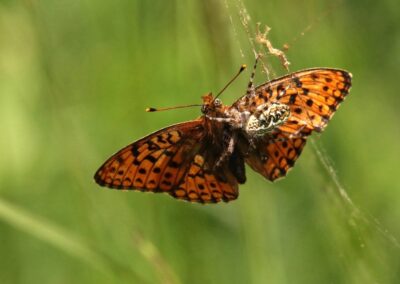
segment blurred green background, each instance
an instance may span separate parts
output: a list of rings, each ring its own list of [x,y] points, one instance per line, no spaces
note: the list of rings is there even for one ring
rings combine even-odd
[[[98,1],[2,0],[0,4],[0,215],[0,283],[400,283],[400,231],[399,132],[400,8],[398,0],[369,1],[209,0],[175,1],[145,1],[135,0]],[[109,155],[138,138],[167,125],[197,117],[201,113],[197,108],[150,114],[143,111],[148,106],[170,106],[199,102],[202,94],[220,89],[244,62],[252,67],[254,58],[249,38],[253,36],[257,21],[272,27],[269,36],[275,46],[290,45],[287,55],[292,64],[291,71],[320,66],[343,68],[353,72],[354,81],[351,93],[323,134],[313,138],[315,147],[309,142],[296,166],[286,178],[273,184],[248,169],[248,182],[240,188],[240,198],[232,203],[205,206],[177,201],[168,196],[108,190],[99,187],[92,180],[93,173]],[[245,93],[249,70],[222,95],[223,102],[229,104]],[[267,56],[264,61],[270,62],[276,75],[286,74],[276,57]],[[340,193],[342,187],[351,198],[355,206],[346,201]],[[255,80],[260,83],[266,80],[266,75],[259,71]],[[327,160],[331,167],[325,168],[321,160]],[[248,23],[248,33],[242,23],[244,18]],[[334,183],[336,174],[341,186]],[[244,7],[251,18],[245,18]]]

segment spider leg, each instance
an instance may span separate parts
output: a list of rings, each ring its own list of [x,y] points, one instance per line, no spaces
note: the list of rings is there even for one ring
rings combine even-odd
[[[260,55],[258,54],[256,54],[256,57],[255,62],[253,68],[253,70],[250,77],[246,94],[246,97],[250,99],[251,98],[255,96],[255,94],[254,79],[256,70],[259,58],[260,58]]]
[[[287,141],[291,139],[300,138],[304,138],[310,135],[308,134],[310,133],[303,133],[302,131],[306,126],[307,125],[303,125],[299,130],[294,133],[284,131],[280,130],[279,131],[278,133],[281,133],[286,135],[285,139],[281,137],[277,138],[272,136],[271,139],[268,140],[268,143],[272,143],[279,142]]]
[[[295,138],[301,138],[305,136],[307,136],[302,133],[303,129],[308,125],[305,124],[303,125],[294,133],[289,134],[289,137],[290,139]],[[307,135],[309,135],[308,133]]]

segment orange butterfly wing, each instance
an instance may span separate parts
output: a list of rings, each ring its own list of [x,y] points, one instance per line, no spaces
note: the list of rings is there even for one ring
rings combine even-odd
[[[304,129],[308,130],[309,134],[314,130],[318,132],[323,130],[341,103],[347,95],[351,86],[351,81],[352,75],[344,70],[324,68],[316,68],[296,72],[271,81],[256,87],[255,92],[255,96],[251,98],[244,96],[234,103],[234,106],[244,108],[253,113],[257,107],[262,104],[276,102],[289,105],[291,113],[287,123],[278,128],[282,131],[291,134],[296,134]]]
[[[256,146],[245,159],[247,164],[255,171],[259,173],[271,181],[275,180],[286,175],[288,171],[292,168],[301,153],[306,141],[306,137],[293,138],[289,139],[282,134],[278,134],[273,139],[269,138],[265,138],[262,140],[256,142]]]
[[[174,125],[153,133],[122,149],[107,160],[97,171],[94,178],[99,185],[118,189],[133,189],[151,192],[165,192],[176,198],[203,203],[227,201],[237,198],[238,194],[237,180],[233,178],[228,169],[220,169],[217,174],[213,172],[211,163],[207,157],[203,141],[207,138],[203,125],[203,119],[199,119]]]
[[[234,106],[243,108],[248,105],[247,110],[253,113],[258,106],[267,103],[278,102],[289,106],[291,114],[287,121],[271,134],[257,141],[255,149],[251,150],[249,154],[246,158],[246,161],[253,169],[272,181],[284,176],[293,165],[299,156],[306,142],[306,138],[313,130],[320,132],[325,128],[340,104],[348,94],[351,84],[352,75],[345,71],[336,69],[320,68],[315,68],[296,72],[258,86],[255,90],[255,94],[252,98],[244,97],[235,102]]]
[[[235,178],[227,168],[218,169],[218,173],[214,172],[207,164],[206,160],[203,155],[207,154],[200,152],[194,156],[188,167],[184,177],[177,188],[171,191],[170,193],[174,198],[203,203],[216,203],[222,200],[226,202],[236,199],[238,196],[238,184]]]

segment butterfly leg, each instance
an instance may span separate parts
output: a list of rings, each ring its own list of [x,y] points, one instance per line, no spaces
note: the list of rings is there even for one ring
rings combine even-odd
[[[246,157],[248,157],[253,150],[256,150],[256,146],[257,147],[255,142],[256,138],[250,137],[248,140],[248,147],[246,148],[247,150],[242,154]]]
[[[257,138],[251,138],[247,141],[249,141],[249,151],[253,149],[256,149],[255,139]]]
[[[232,118],[228,118],[214,117],[206,115],[206,117],[210,120],[212,120],[220,122],[225,122],[230,123],[234,121],[234,119]]]
[[[236,142],[236,137],[237,136],[233,135],[224,134],[224,141],[227,146],[226,147],[216,163],[215,164],[215,168],[216,168],[220,167],[223,162],[229,157],[231,156],[234,151]],[[227,143],[225,142],[226,140],[227,142]]]

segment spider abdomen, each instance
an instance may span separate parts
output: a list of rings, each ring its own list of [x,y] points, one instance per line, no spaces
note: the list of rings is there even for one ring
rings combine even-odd
[[[256,112],[250,116],[245,126],[245,131],[249,136],[254,137],[259,137],[271,132],[272,131],[286,122],[290,115],[290,109],[287,105],[279,103],[274,103],[272,104],[263,104],[258,107]]]

